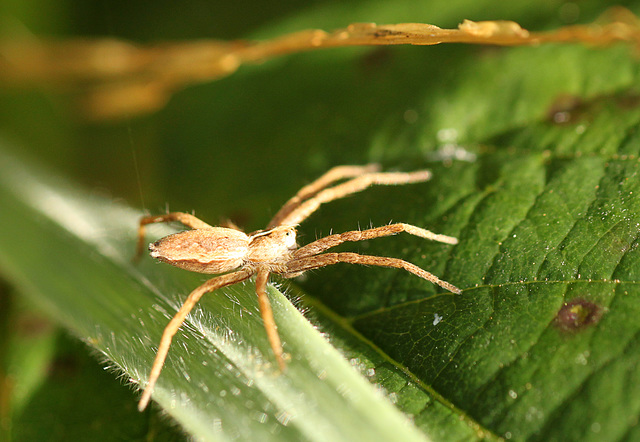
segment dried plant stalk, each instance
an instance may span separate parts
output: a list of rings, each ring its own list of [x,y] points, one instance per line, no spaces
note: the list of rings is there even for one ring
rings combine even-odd
[[[190,84],[214,80],[232,74],[243,64],[260,63],[281,55],[325,48],[405,44],[416,45],[434,45],[444,43],[461,43],[512,46],[558,42],[606,45],[618,42],[640,43],[640,22],[636,16],[626,9],[618,7],[609,10],[593,24],[569,26],[546,32],[529,32],[513,21],[492,21],[474,22],[466,19],[455,29],[442,29],[434,25],[414,23],[379,25],[371,23],[357,23],[336,31],[306,30],[261,42],[203,40],[183,43],[166,43],[147,46],[140,46],[114,39],[82,40],[51,42],[41,40],[24,42],[6,41],[0,44],[0,83],[13,86],[45,85],[79,94],[84,116],[94,119],[117,118],[156,111],[164,106],[174,92]]]

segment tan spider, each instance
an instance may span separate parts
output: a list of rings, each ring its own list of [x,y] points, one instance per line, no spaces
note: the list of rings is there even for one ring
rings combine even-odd
[[[192,229],[167,236],[148,246],[151,256],[169,264],[191,271],[209,274],[223,274],[207,281],[190,293],[183,305],[164,330],[148,381],[138,406],[141,411],[146,407],[163,366],[173,337],[191,310],[203,294],[243,281],[254,275],[260,310],[270,345],[281,370],[285,369],[282,346],[266,292],[269,275],[274,273],[286,278],[296,277],[306,271],[342,262],[404,269],[453,293],[460,293],[459,289],[411,263],[395,258],[360,255],[355,253],[321,253],[342,243],[366,240],[404,232],[424,238],[450,244],[457,244],[456,238],[433,233],[415,226],[400,223],[359,231],[352,231],[327,236],[300,248],[296,244],[296,226],[307,218],[323,204],[363,190],[372,185],[394,185],[428,181],[432,174],[425,170],[408,173],[379,173],[377,165],[362,166],[341,166],[333,168],[315,181],[304,187],[279,210],[266,229],[247,234],[234,227],[214,227],[187,213],[175,212],[164,215],[143,217],[140,221],[138,236],[138,257],[143,252],[146,224],[177,221]],[[331,187],[335,182],[344,179],[349,180]]]

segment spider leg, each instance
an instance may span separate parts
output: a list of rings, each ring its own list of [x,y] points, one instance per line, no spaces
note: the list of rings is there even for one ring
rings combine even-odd
[[[323,189],[313,196],[300,204],[292,210],[285,216],[277,220],[277,225],[294,225],[298,224],[304,220],[317,210],[321,204],[336,200],[361,191],[373,185],[394,185],[428,181],[431,177],[431,172],[426,170],[411,172],[404,172],[368,173],[357,177],[335,186]]]
[[[269,224],[267,229],[282,225],[281,220],[291,213],[296,208],[300,205],[302,201],[311,197],[335,182],[347,178],[351,178],[378,171],[379,167],[376,163],[363,166],[338,166],[331,169],[314,181],[300,189],[296,195],[286,202],[284,206],[278,211]]]
[[[331,235],[317,240],[296,250],[293,254],[294,259],[302,258],[318,254],[328,249],[336,246],[345,242],[353,242],[394,235],[399,233],[404,232],[427,239],[449,244],[457,244],[457,239],[449,236],[434,233],[428,230],[404,223],[397,223],[380,227],[359,231],[352,231]]]
[[[204,294],[242,281],[250,277],[254,273],[250,268],[232,273],[223,275],[209,280],[191,292],[183,304],[180,309],[165,328],[163,332],[154,362],[152,366],[148,381],[140,400],[138,407],[140,411],[144,410],[149,403],[153,389],[162,369],[169,350],[172,339],[184,321],[186,317],[195,305]]]
[[[229,219],[225,219],[220,222],[219,226],[243,232],[245,231],[241,228],[231,220]]]
[[[269,271],[265,269],[259,269],[256,278],[256,291],[258,298],[260,310],[264,325],[269,341],[272,350],[278,363],[280,370],[285,372],[286,366],[283,357],[283,351],[281,341],[277,330],[277,326],[274,319],[272,309],[267,295],[266,288],[269,276]]]
[[[292,260],[287,266],[287,271],[285,275],[289,274],[296,275],[308,270],[314,269],[340,263],[345,263],[397,268],[403,269],[417,276],[433,283],[455,294],[460,294],[461,290],[449,283],[441,280],[434,275],[413,264],[403,260],[395,258],[364,255],[346,252],[340,253],[329,253]]]
[[[193,215],[181,212],[172,212],[167,214],[154,216],[146,216],[141,218],[139,224],[137,245],[135,259],[139,259],[144,250],[146,224],[159,223],[177,221],[192,229],[200,229],[211,228],[212,226],[202,221]]]

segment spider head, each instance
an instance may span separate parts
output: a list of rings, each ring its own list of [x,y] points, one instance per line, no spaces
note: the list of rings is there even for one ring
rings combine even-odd
[[[287,225],[289,226],[280,226],[269,230],[257,231],[250,235],[248,260],[253,262],[268,263],[280,263],[288,261],[291,255],[291,252],[297,248],[296,239],[296,231],[295,226]]]

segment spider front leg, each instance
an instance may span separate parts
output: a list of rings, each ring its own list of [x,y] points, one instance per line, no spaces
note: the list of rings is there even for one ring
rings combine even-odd
[[[383,172],[367,173],[332,187],[326,188],[320,191],[291,210],[289,214],[277,220],[277,225],[295,225],[300,223],[307,218],[318,209],[321,205],[350,195],[361,191],[373,185],[396,185],[428,181],[432,175],[430,171],[426,170],[411,172]],[[274,220],[271,221],[270,226],[274,226]]]
[[[296,250],[293,254],[295,259],[303,258],[309,256],[315,255],[346,242],[355,242],[389,236],[404,232],[427,239],[453,245],[458,243],[456,238],[449,236],[435,233],[409,224],[401,223],[397,223],[380,227],[359,231],[352,231],[331,235],[317,240]]]
[[[162,369],[170,347],[172,339],[184,321],[186,317],[195,305],[204,294],[242,281],[250,277],[253,273],[253,269],[247,269],[236,272],[219,276],[209,280],[191,292],[177,313],[165,328],[163,332],[154,362],[151,369],[148,382],[142,395],[138,407],[139,411],[144,410],[149,403],[153,389]]]
[[[265,269],[259,269],[256,278],[256,291],[258,298],[260,311],[269,342],[272,350],[278,363],[280,370],[284,372],[286,368],[286,364],[283,358],[283,351],[281,341],[278,333],[276,324],[266,290],[269,276],[269,271]]]
[[[193,215],[181,212],[172,212],[164,215],[148,216],[141,218],[138,231],[138,238],[135,259],[139,259],[144,252],[146,227],[147,224],[169,222],[177,221],[192,229],[200,229],[211,228],[213,227]]]
[[[281,221],[300,205],[303,201],[313,196],[322,190],[335,182],[343,179],[356,177],[379,171],[379,165],[375,164],[371,164],[363,166],[337,166],[332,168],[316,180],[300,189],[295,196],[288,200],[276,214],[267,227],[267,229],[282,225]]]
[[[415,265],[406,261],[395,258],[364,255],[348,252],[340,253],[328,253],[319,255],[315,255],[293,260],[287,265],[287,270],[286,274],[297,275],[305,271],[340,263],[345,263],[396,268],[403,269],[417,276],[433,283],[455,294],[460,294],[461,290],[449,283],[440,279],[434,275]]]

